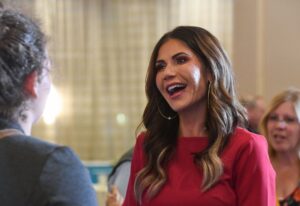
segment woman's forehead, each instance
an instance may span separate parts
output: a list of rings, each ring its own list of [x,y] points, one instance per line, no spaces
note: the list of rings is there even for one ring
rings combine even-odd
[[[192,50],[183,42],[179,40],[175,39],[170,39],[161,45],[161,46],[158,51],[157,59],[164,58],[162,57],[168,56],[172,56],[178,53],[182,52],[188,54],[192,56],[194,56],[194,54]]]

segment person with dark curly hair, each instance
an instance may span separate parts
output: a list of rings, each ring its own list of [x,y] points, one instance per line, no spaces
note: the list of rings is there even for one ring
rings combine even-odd
[[[184,205],[193,206],[203,205],[216,206],[275,206],[275,174],[268,155],[267,143],[264,137],[250,132],[244,128],[246,120],[245,110],[239,102],[235,91],[233,73],[228,57],[217,39],[209,32],[203,28],[191,26],[180,26],[163,35],[154,48],[149,65],[146,80],[146,93],[148,101],[143,116],[142,125],[146,130],[138,136],[134,149],[131,167],[131,174],[123,206],[134,206],[141,205],[145,206],[154,205],[180,206]],[[107,205],[118,205],[122,204],[122,198],[118,198],[118,191],[114,190],[108,196]]]
[[[48,143],[31,136],[31,130],[34,123],[37,122],[41,115],[48,95],[51,87],[50,71],[51,67],[46,47],[46,38],[39,26],[34,20],[18,11],[11,9],[0,8],[0,169],[0,204],[3,206],[70,206],[94,206],[98,205],[96,195],[87,171],[79,159],[70,148]]]

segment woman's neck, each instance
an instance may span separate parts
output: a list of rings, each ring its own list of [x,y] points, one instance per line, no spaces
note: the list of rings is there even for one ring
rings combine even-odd
[[[29,114],[31,113],[25,113],[27,114],[22,114],[20,118],[19,116],[18,122],[21,127],[26,135],[31,135],[32,126],[33,122],[33,116]]]
[[[287,167],[293,165],[298,165],[296,164],[300,162],[299,157],[297,152],[282,152],[280,153],[276,153],[271,159],[274,166]]]
[[[189,137],[195,137],[199,136],[200,137],[204,137],[208,135],[207,131],[206,122],[206,110],[202,110],[204,111],[183,112],[179,113],[179,134],[180,136]]]

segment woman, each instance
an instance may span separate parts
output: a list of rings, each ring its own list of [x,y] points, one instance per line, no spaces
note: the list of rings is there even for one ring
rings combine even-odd
[[[31,19],[16,11],[8,9],[0,9],[0,169],[0,199],[1,205],[21,206],[25,205],[38,206],[52,206],[56,205],[71,206],[94,206],[98,205],[95,193],[92,187],[89,175],[77,156],[68,148],[52,144],[47,143],[30,136],[32,125],[38,120],[42,113],[51,86],[51,82],[49,72],[51,70],[47,53],[45,37],[37,24]]]
[[[267,111],[262,120],[261,126],[262,132],[267,138],[269,145],[269,152],[272,164],[276,172],[276,182],[278,205],[283,206],[298,206],[300,203],[300,160],[299,156],[300,142],[300,90],[296,89],[289,89],[282,92],[273,98]]]
[[[275,177],[267,152],[267,143],[263,137],[249,132],[237,126],[245,121],[244,109],[238,101],[235,92],[232,70],[227,56],[216,38],[207,31],[199,27],[181,26],[167,33],[159,40],[154,49],[150,61],[146,81],[146,92],[148,100],[143,116],[143,124],[146,130],[137,138],[132,161],[131,174],[125,199],[123,205],[127,206],[144,205],[166,205],[170,206],[181,205],[197,206],[202,205],[215,206],[219,205],[230,206],[275,206]],[[118,198],[116,190],[108,198],[108,203],[116,203]]]

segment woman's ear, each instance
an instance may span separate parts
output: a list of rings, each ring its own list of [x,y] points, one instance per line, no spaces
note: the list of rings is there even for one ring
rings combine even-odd
[[[38,72],[34,71],[32,72],[28,75],[26,77],[24,83],[24,88],[26,92],[27,93],[32,97],[37,97],[37,84],[38,78],[37,73]]]

